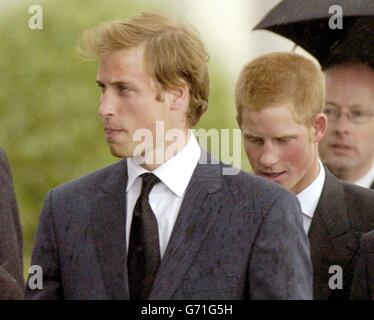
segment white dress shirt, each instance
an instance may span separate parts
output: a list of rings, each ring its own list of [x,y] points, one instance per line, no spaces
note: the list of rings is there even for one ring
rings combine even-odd
[[[165,251],[175,223],[184,197],[185,191],[188,185],[199,160],[201,153],[200,147],[194,135],[190,132],[188,143],[179,153],[151,172],[161,180],[152,189],[149,196],[150,205],[156,217],[158,225],[161,259]],[[126,192],[127,202],[126,231],[126,242],[128,251],[131,224],[134,208],[141,191],[142,179],[140,175],[149,171],[140,166],[133,158],[127,159],[128,179]]]
[[[297,195],[297,197],[300,203],[303,214],[303,226],[306,234],[308,234],[314,214],[318,204],[322,191],[325,180],[326,173],[324,167],[319,159],[319,173],[317,177],[310,185]]]
[[[374,162],[371,168],[367,174],[357,181],[353,184],[366,188],[370,188],[374,180]]]

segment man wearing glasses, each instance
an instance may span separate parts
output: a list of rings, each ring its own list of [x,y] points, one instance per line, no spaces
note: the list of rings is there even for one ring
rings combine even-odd
[[[326,86],[326,106],[324,111],[328,117],[329,123],[328,129],[325,137],[320,144],[320,152],[321,158],[325,165],[337,176],[341,179],[363,187],[374,189],[374,122],[373,118],[374,114],[374,69],[367,64],[354,62],[338,62],[331,65],[325,70]]]
[[[363,187],[374,189],[374,85],[374,68],[368,64],[353,62],[349,63],[337,58],[332,65],[326,66],[325,74],[326,82],[326,105],[324,111],[328,118],[329,124],[326,135],[320,144],[320,154],[324,164],[340,178]],[[356,261],[356,266],[352,283],[350,299],[365,300],[374,299],[374,230],[364,235],[361,240],[359,252]]]

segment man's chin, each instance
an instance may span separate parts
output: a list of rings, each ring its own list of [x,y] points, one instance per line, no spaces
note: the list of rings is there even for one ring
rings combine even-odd
[[[354,160],[353,162],[352,159],[348,159],[340,158],[341,159],[336,159],[322,160],[323,164],[336,176],[339,178],[344,180],[346,173],[350,171],[354,164]]]
[[[352,158],[348,158],[343,156],[339,157],[332,157],[328,159],[324,160],[322,160],[325,165],[329,168],[333,168],[337,170],[344,170],[352,166],[353,162],[354,162]]]
[[[120,147],[116,146],[109,145],[109,149],[111,154],[116,157],[121,158],[131,158],[132,156],[132,152],[130,152],[127,150],[123,148],[118,148]]]
[[[147,153],[141,148],[132,148],[128,146],[127,147],[121,146],[117,144],[108,144],[111,154],[116,157],[121,158],[132,158],[140,164],[147,163],[153,164],[153,152],[149,153]]]

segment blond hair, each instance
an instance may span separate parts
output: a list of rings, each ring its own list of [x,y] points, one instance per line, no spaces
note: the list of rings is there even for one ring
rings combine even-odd
[[[315,115],[323,111],[325,100],[325,82],[321,67],[310,59],[300,55],[292,53],[283,53],[279,52],[261,56],[248,63],[242,70],[236,85],[235,98],[239,121],[241,118],[241,113],[244,108],[249,110],[258,111],[281,104],[289,107],[296,121],[307,126],[311,125]]]
[[[196,29],[189,24],[155,13],[142,13],[124,21],[112,21],[95,28],[84,30],[82,34],[82,49],[86,54],[100,57],[118,50],[125,49],[125,50],[144,45],[144,61],[147,72],[157,85],[157,99],[161,101],[160,90],[168,91],[184,86],[189,87],[190,98],[189,107],[187,113],[188,126],[194,126],[208,107],[209,81],[207,64],[209,57]]]

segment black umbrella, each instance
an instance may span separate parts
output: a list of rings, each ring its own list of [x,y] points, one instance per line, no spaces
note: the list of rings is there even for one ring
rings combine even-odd
[[[337,57],[366,62],[372,64],[374,60],[374,0],[283,0],[276,7],[272,9],[253,30],[268,30],[274,32],[291,40],[306,50],[317,58],[322,65],[326,66]],[[332,5],[339,5],[343,11],[343,29],[331,29],[328,22],[333,15],[329,10]]]

